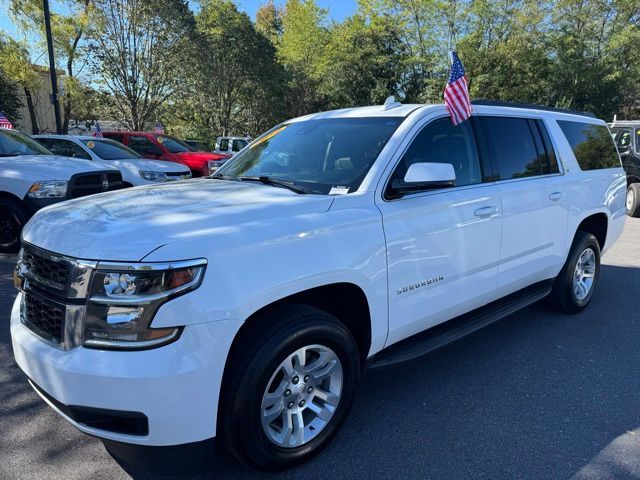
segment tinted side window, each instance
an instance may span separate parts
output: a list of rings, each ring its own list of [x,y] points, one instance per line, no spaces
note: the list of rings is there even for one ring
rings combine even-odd
[[[123,135],[111,134],[107,134],[109,135],[104,135],[104,138],[106,138],[122,143],[124,143],[124,137]]]
[[[66,140],[52,139],[50,149],[54,154],[64,156],[76,158],[87,159],[91,159],[91,156],[84,151],[81,147],[74,143]]]
[[[559,119],[558,124],[562,130],[570,145],[581,169],[585,170],[602,169],[620,167],[621,165],[616,148],[608,128],[603,125],[599,125],[587,123],[570,121],[560,121]]]
[[[142,155],[151,153],[155,153],[160,154],[161,152],[159,148],[153,143],[145,137],[141,137],[129,136],[129,148]]]
[[[239,151],[247,145],[247,142],[243,140],[239,140],[237,139],[232,141],[232,151],[237,152]]]
[[[473,132],[470,122],[465,122],[457,126],[452,125],[451,121],[448,117],[435,120],[424,127],[416,137],[411,144],[398,165],[392,177],[392,184],[399,186],[403,184],[403,180],[408,169],[412,164],[425,162],[436,163],[448,163],[453,165],[456,175],[456,186],[461,186],[482,183],[482,174],[479,157]]]
[[[224,138],[226,139],[220,139],[219,150],[222,151],[227,151],[229,146],[229,139]]]
[[[543,173],[555,174],[560,172],[558,163],[553,146],[545,125],[542,120],[536,120],[535,122],[539,133],[541,134],[543,141],[545,158],[542,160],[543,164]]]
[[[502,180],[540,175],[543,173],[540,156],[532,131],[530,121],[524,118],[494,117],[482,117],[483,130],[489,142],[493,158]]]

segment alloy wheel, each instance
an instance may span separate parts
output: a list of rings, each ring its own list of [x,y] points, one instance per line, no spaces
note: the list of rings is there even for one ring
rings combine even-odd
[[[573,290],[576,297],[579,301],[583,301],[589,294],[593,285],[596,269],[596,259],[595,252],[590,248],[586,248],[581,254],[576,264],[573,277]]]
[[[284,448],[295,448],[305,444],[317,437],[332,419],[340,401],[343,385],[343,369],[339,357],[328,347],[316,344],[303,347],[290,354],[276,369],[272,375],[264,392],[261,404],[261,422],[264,432],[272,443]]]

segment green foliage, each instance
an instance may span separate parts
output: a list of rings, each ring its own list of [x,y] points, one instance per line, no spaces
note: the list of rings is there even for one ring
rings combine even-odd
[[[52,20],[56,52],[67,72],[65,112],[73,111],[78,119],[103,111],[131,128],[144,128],[160,120],[175,134],[209,140],[221,134],[257,134],[288,118],[326,109],[381,103],[390,94],[405,102],[440,102],[449,70],[447,51],[456,48],[469,74],[471,97],[542,104],[592,111],[601,118],[640,116],[640,62],[635,61],[640,47],[640,0],[359,0],[357,13],[339,23],[329,20],[329,12],[311,0],[266,1],[256,12],[255,24],[232,0],[200,0],[195,15],[184,0],[57,0]],[[6,77],[21,88],[37,88],[29,83],[39,81],[28,61],[29,53],[14,47],[3,68]],[[12,15],[27,30],[42,37],[41,0],[9,0]],[[88,61],[94,66],[86,80],[102,91],[99,95],[80,81],[83,64]]]

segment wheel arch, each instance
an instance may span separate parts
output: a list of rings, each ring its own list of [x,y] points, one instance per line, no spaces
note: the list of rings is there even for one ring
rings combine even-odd
[[[598,241],[600,250],[604,250],[606,242],[608,229],[608,215],[603,212],[598,212],[585,217],[578,226],[574,235],[574,240],[579,230],[582,231],[588,232],[594,235]]]
[[[640,183],[640,177],[633,175],[627,175],[627,186],[628,186],[634,183]]]
[[[261,319],[265,313],[285,305],[307,305],[326,312],[340,320],[348,329],[356,341],[361,358],[361,364],[363,365],[368,355],[371,344],[372,332],[370,306],[364,290],[358,285],[348,282],[340,282],[317,286],[285,296],[261,307],[250,315],[246,319],[236,334],[230,347],[225,367],[226,372],[228,362],[247,335],[251,335],[252,329]]]

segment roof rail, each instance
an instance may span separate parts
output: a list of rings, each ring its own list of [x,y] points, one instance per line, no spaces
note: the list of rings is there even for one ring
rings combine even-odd
[[[589,112],[545,106],[533,104],[519,103],[515,103],[503,101],[479,99],[481,100],[473,100],[471,105],[500,106],[514,108],[532,109],[577,115],[593,118],[597,118],[593,113]]]

